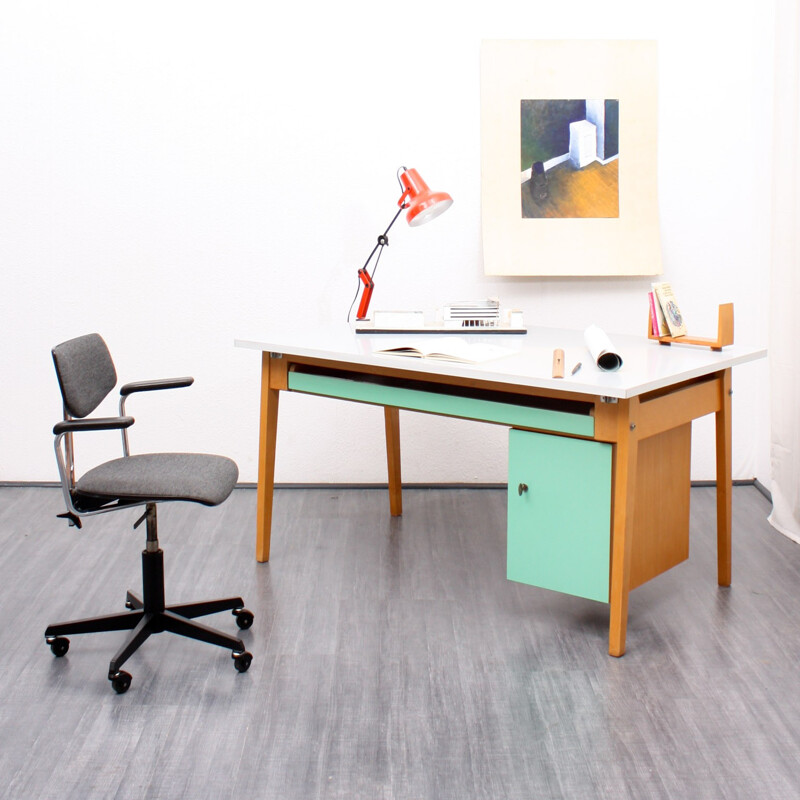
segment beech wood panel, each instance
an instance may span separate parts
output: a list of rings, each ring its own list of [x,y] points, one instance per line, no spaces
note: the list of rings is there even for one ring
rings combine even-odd
[[[400,366],[387,366],[380,364],[361,364],[331,359],[324,359],[293,355],[285,356],[291,369],[292,364],[312,366],[334,370],[341,370],[357,374],[402,378],[412,381],[423,381],[433,385],[456,386],[548,398],[571,400],[584,403],[593,402],[594,398],[583,393],[542,388],[533,389],[510,380],[506,382],[480,379],[480,377],[468,378],[457,376],[440,375],[435,373],[421,373],[417,371],[405,369]]]
[[[634,534],[631,561],[630,589],[633,589],[687,559],[689,555],[691,424],[687,424],[639,441],[638,447]]]
[[[717,377],[711,377],[682,387],[678,387],[668,393],[650,398],[642,398],[638,425],[640,438],[644,438],[679,426],[698,418],[720,410],[720,396]]]

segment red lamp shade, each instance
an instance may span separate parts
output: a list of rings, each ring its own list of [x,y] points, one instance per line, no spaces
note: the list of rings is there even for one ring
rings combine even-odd
[[[399,207],[408,209],[406,217],[408,224],[413,227],[422,225],[434,219],[450,207],[454,200],[445,192],[432,192],[416,169],[403,169],[399,175],[399,179],[404,191],[398,203]]]

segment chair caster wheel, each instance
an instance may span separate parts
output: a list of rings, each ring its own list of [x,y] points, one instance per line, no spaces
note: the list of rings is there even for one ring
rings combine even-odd
[[[113,688],[118,694],[122,694],[126,692],[130,686],[132,678],[130,674],[124,671],[118,671],[118,672],[108,676]]]
[[[234,661],[235,668],[241,673],[246,672],[250,667],[252,660],[252,654],[246,651],[239,654],[232,654]]]
[[[69,639],[62,637],[56,637],[47,641],[50,646],[52,653],[57,657],[62,657],[68,652],[70,644]]]
[[[252,626],[254,619],[253,613],[246,609],[240,609],[232,611],[236,618],[236,622],[239,628],[243,630],[249,629]]]

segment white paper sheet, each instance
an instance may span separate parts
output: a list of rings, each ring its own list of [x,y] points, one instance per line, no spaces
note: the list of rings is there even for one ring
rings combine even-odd
[[[597,326],[593,324],[588,327],[584,332],[584,339],[594,361],[600,370],[607,371],[615,371],[621,368],[623,362],[621,357],[616,351],[607,334]]]

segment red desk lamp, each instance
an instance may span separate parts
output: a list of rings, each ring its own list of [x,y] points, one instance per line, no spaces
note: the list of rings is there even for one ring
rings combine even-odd
[[[383,248],[388,245],[388,232],[403,210],[408,210],[406,217],[409,226],[416,227],[432,220],[449,208],[453,201],[449,194],[442,192],[432,192],[416,170],[402,167],[398,170],[398,179],[403,193],[398,201],[399,209],[384,232],[378,236],[377,242],[362,268],[358,272],[358,278],[363,287],[363,292],[356,316],[357,321],[365,321],[374,286],[374,278]],[[371,274],[367,268],[377,252],[377,257]]]

